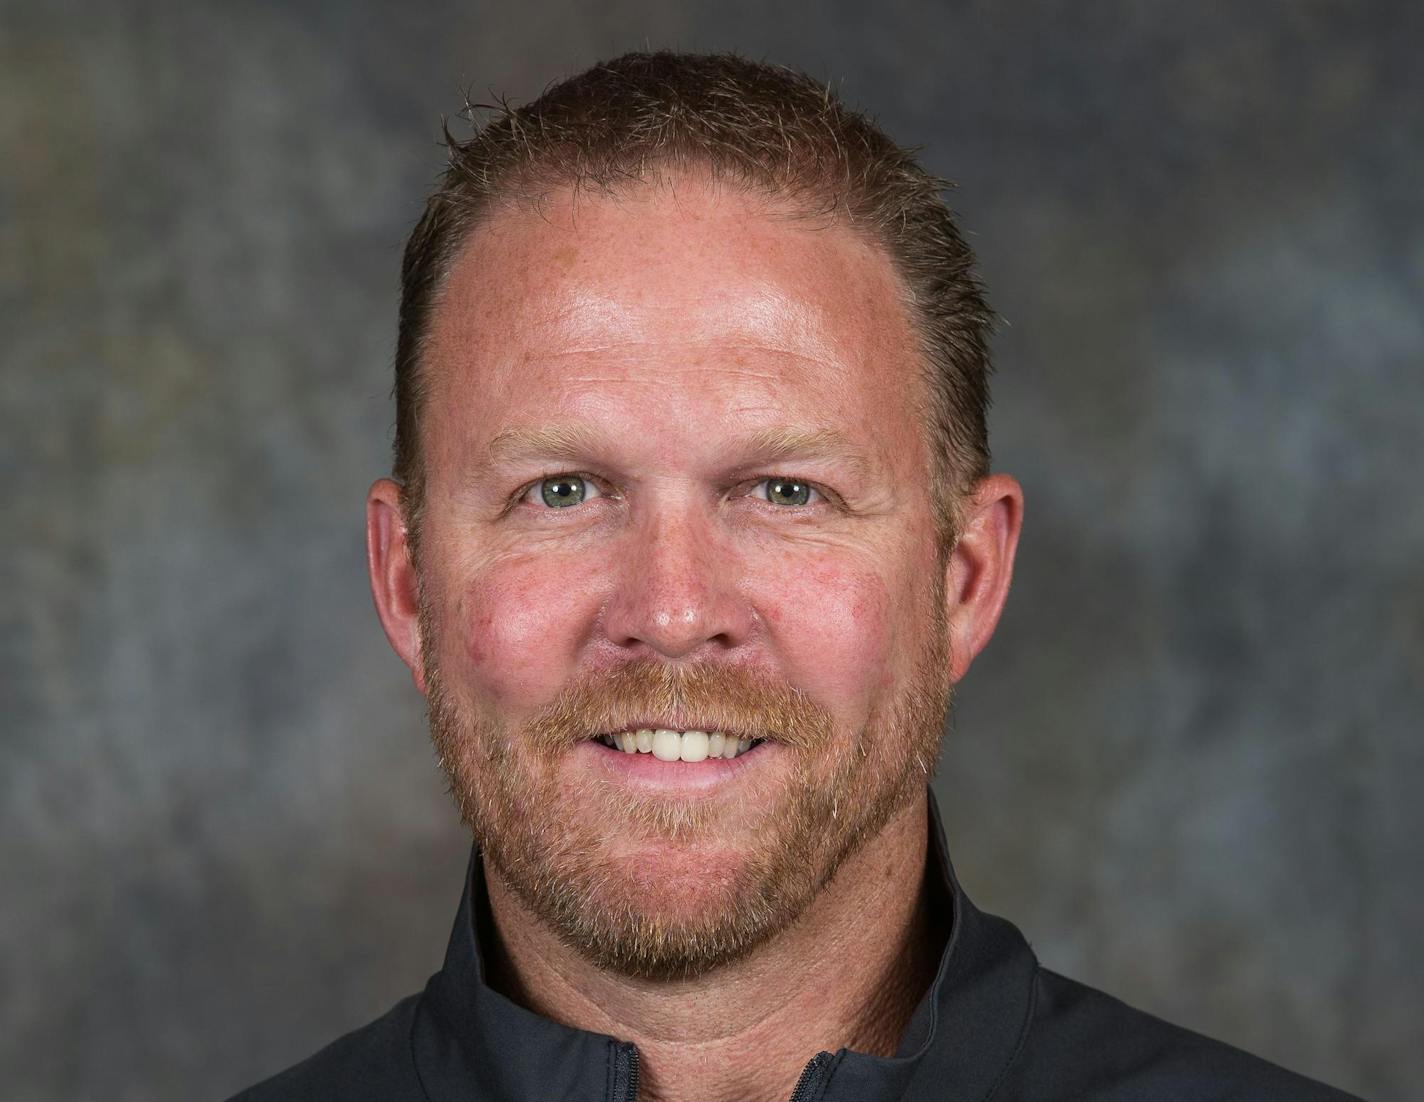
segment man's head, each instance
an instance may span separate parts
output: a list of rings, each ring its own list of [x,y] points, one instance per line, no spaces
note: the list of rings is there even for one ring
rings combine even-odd
[[[643,976],[699,973],[745,953],[802,915],[854,850],[925,790],[951,686],[991,633],[1006,591],[1018,521],[1018,488],[1002,476],[984,477],[982,307],[947,213],[899,212],[943,247],[945,272],[912,274],[866,204],[891,186],[837,147],[890,164],[889,140],[801,78],[734,60],[655,57],[620,60],[499,121],[495,153],[454,152],[455,167],[484,198],[435,198],[408,251],[402,319],[400,483],[377,482],[367,508],[373,587],[386,632],[429,698],[432,732],[457,800],[497,876],[552,930],[601,966]],[[699,760],[710,740],[674,732],[708,732],[753,743],[741,756]],[[952,300],[966,310],[957,340],[927,352],[927,325],[950,326]],[[637,753],[628,734],[659,727],[661,755]],[[945,432],[935,418],[959,401],[977,409]],[[644,119],[618,141],[610,120]],[[918,170],[897,150],[900,187]],[[728,146],[740,133],[757,155]],[[779,160],[767,142],[784,134]]]
[[[935,501],[947,539],[952,537],[957,501],[975,480],[988,473],[988,334],[992,316],[973,270],[973,257],[941,196],[947,182],[928,173],[867,117],[844,106],[829,88],[800,73],[728,55],[658,54],[628,54],[560,83],[523,108],[507,109],[462,143],[447,134],[449,165],[407,244],[404,260],[395,389],[397,408],[394,477],[404,487],[408,518],[416,525],[423,504],[424,454],[421,429],[426,381],[424,349],[448,271],[474,227],[511,206],[533,206],[559,190],[605,196],[643,187],[656,175],[691,171],[709,175],[732,188],[775,197],[783,208],[809,221],[841,224],[885,250],[893,261],[922,351],[924,423],[934,458]]]

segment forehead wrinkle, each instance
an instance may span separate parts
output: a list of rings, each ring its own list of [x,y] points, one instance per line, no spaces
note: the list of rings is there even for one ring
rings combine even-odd
[[[587,398],[591,387],[668,390],[675,385],[681,393],[700,394],[718,401],[726,401],[725,388],[728,383],[753,381],[762,384],[783,384],[792,379],[823,379],[830,375],[845,375],[846,365],[788,352],[765,353],[757,364],[734,353],[728,356],[708,355],[702,349],[690,349],[676,355],[664,347],[624,348],[618,356],[605,347],[589,357],[577,351],[531,356],[526,364],[542,362],[559,365],[559,382],[566,388],[578,388],[578,396]],[[655,364],[657,373],[627,370]],[[695,385],[689,388],[685,379],[691,379]],[[562,363],[566,359],[574,359],[574,364]]]
[[[734,356],[727,366],[745,370],[749,365],[738,354],[754,353],[782,360],[796,361],[819,369],[840,365],[843,358],[817,349],[815,354],[786,345],[735,339],[719,340],[682,340],[677,347],[698,356],[698,370],[724,365],[708,361],[709,354],[728,353]],[[545,348],[535,347],[523,352],[523,362],[554,361],[570,358],[620,357],[629,353],[638,353],[640,359],[650,355],[660,359],[671,359],[674,367],[678,361],[669,355],[669,344],[665,341],[650,339],[607,339],[597,343],[574,345],[563,343]],[[768,378],[778,377],[776,372],[758,372]]]

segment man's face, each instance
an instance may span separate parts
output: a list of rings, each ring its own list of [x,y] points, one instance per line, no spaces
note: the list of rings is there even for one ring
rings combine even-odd
[[[944,570],[931,510],[929,458],[920,424],[916,345],[889,258],[843,227],[801,221],[768,200],[686,177],[616,198],[556,195],[538,210],[501,211],[466,244],[435,312],[427,354],[426,499],[420,546],[421,653],[434,736],[455,795],[494,869],[533,912],[593,961],[636,976],[693,975],[743,953],[799,916],[851,851],[923,788],[937,748],[949,681],[943,593]],[[608,745],[599,737],[644,728],[723,733],[760,741],[738,756],[673,761]],[[706,741],[661,735],[662,749],[696,759]]]

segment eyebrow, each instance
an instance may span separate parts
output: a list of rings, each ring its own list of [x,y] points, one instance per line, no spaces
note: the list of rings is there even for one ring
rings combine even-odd
[[[791,460],[828,459],[845,464],[856,477],[867,478],[875,471],[876,465],[864,452],[835,430],[823,429],[770,428],[756,431],[743,440],[740,449],[753,464]]]
[[[827,459],[845,464],[857,478],[868,478],[877,468],[877,464],[839,432],[828,428],[806,429],[773,427],[754,431],[736,440],[728,450],[729,454],[737,456],[739,469],[777,461]],[[478,473],[485,473],[502,465],[540,459],[577,461],[608,452],[607,438],[600,432],[581,425],[552,425],[548,426],[509,428],[498,433],[488,445],[485,462],[480,464]]]
[[[598,453],[604,450],[602,435],[579,425],[556,425],[506,429],[496,435],[488,446],[485,469],[536,458],[576,458]]]

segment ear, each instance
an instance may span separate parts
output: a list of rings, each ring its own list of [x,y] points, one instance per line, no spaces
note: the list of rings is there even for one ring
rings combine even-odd
[[[1006,474],[993,474],[977,482],[964,503],[961,534],[946,564],[946,610],[949,632],[951,681],[957,683],[992,636],[1008,594],[1023,514],[1023,491],[1018,482]]]
[[[400,487],[389,478],[375,481],[368,493],[366,509],[366,534],[368,569],[373,598],[380,621],[390,645],[410,669],[417,689],[423,693],[426,689],[422,666],[416,574],[410,555],[407,530],[400,504]]]

